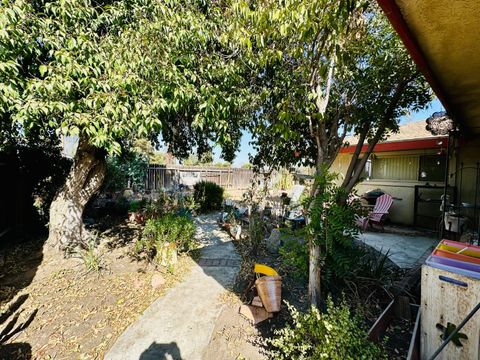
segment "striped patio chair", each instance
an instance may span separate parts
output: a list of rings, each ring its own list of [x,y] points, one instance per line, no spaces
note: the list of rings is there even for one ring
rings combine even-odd
[[[365,231],[369,225],[376,224],[380,225],[384,232],[384,228],[383,224],[385,219],[388,214],[391,207],[393,203],[393,199],[391,195],[387,194],[384,194],[377,198],[375,205],[372,211],[365,217],[359,219],[359,220],[364,231]]]

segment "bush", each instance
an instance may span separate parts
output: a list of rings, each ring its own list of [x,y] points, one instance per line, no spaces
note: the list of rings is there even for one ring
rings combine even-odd
[[[194,197],[195,201],[199,206],[199,211],[203,213],[216,210],[220,210],[222,206],[224,191],[222,187],[212,182],[202,181],[194,185]]]
[[[253,257],[257,256],[263,249],[265,245],[265,235],[267,232],[267,224],[263,218],[262,213],[258,211],[255,207],[253,207],[250,214],[249,218],[248,231],[248,237],[242,241],[242,246],[247,255]]]
[[[190,217],[195,214],[198,207],[192,195],[187,195],[175,193],[159,192],[158,197],[159,198],[148,201],[143,208],[143,212],[146,219],[158,218],[170,214],[184,215],[185,216]]]
[[[128,211],[131,212],[137,212],[142,211],[145,207],[147,203],[145,199],[140,199],[142,200],[134,200],[129,203],[129,206]]]
[[[145,178],[148,166],[148,161],[143,155],[133,152],[120,156],[108,157],[106,162],[107,164],[107,170],[104,182],[103,189],[104,192],[123,192],[126,188],[130,188],[136,191],[143,191],[145,183]]]
[[[353,241],[359,232],[356,223],[356,215],[359,210],[357,204],[353,203],[347,206],[343,204],[341,200],[349,197],[344,188],[335,185],[336,174],[325,173],[324,176],[318,177],[316,180],[319,191],[315,197],[307,199],[305,206],[308,210],[310,221],[306,228],[309,239],[321,247],[322,261],[322,281],[326,282],[327,287],[332,284],[336,284],[348,277],[352,270],[358,263],[361,253],[358,247],[355,246]]]
[[[146,223],[143,233],[142,238],[136,242],[135,247],[136,254],[145,253],[149,259],[159,263],[158,257],[166,244],[176,244],[177,250],[182,251],[188,251],[194,248],[194,240],[195,226],[193,220],[187,217],[172,214],[168,214],[156,219],[149,219]]]
[[[386,355],[381,347],[367,340],[367,333],[361,319],[358,315],[352,314],[348,306],[343,302],[336,307],[330,297],[327,302],[327,313],[320,313],[318,309],[313,306],[307,313],[301,313],[292,306],[287,304],[293,320],[293,325],[275,331],[275,337],[267,341],[272,347],[271,358],[278,359],[327,359],[331,360],[364,359],[386,359]]]
[[[296,280],[302,281],[306,281],[308,278],[309,262],[308,249],[307,245],[297,240],[293,239],[290,239],[285,241],[284,245],[279,248],[279,252],[282,258],[283,264],[286,268],[285,270]]]

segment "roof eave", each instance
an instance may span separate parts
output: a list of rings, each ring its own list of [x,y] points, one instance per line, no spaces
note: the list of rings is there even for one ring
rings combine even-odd
[[[461,118],[457,116],[456,112],[447,95],[437,79],[421,49],[414,35],[403,17],[399,8],[394,0],[377,0],[377,2],[384,12],[395,30],[401,39],[408,51],[420,70],[423,74],[435,93],[450,116],[458,122],[462,122]]]

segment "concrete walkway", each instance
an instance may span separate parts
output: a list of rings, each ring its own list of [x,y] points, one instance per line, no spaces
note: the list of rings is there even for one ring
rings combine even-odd
[[[119,338],[106,355],[105,359],[117,360],[180,359],[186,359],[190,360],[201,359],[201,355],[208,344],[222,307],[220,296],[225,290],[233,285],[240,261],[239,257],[229,236],[220,230],[216,222],[216,215],[205,215],[197,218],[197,237],[204,245],[201,258],[184,281],[169,291],[150,306],[137,321],[130,326]]]
[[[431,251],[431,249],[438,244],[438,239],[422,236],[412,236],[388,233],[383,233],[367,232],[360,235],[359,239],[368,245],[385,254],[385,253],[389,252],[389,257],[394,263],[403,268],[411,268],[422,256],[426,251]]]

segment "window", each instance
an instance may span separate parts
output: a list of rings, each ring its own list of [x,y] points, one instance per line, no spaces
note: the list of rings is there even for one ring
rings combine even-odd
[[[418,166],[419,160],[418,156],[393,156],[389,157],[374,157],[372,163],[372,179],[398,180],[405,180],[416,181],[418,174]]]
[[[445,156],[433,155],[427,156],[420,156],[420,162],[418,178],[419,181],[444,181],[445,177],[445,171],[446,161]]]

